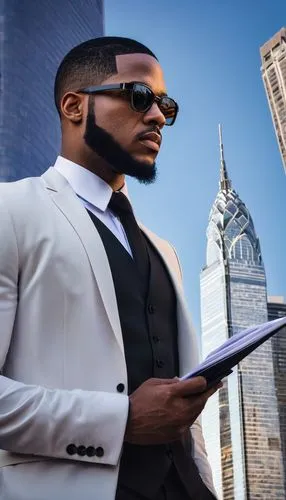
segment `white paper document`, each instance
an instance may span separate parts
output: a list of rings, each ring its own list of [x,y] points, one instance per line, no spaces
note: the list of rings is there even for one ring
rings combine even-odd
[[[244,330],[236,334],[231,337],[219,347],[210,353],[204,361],[195,369],[181,378],[183,380],[200,375],[204,376],[207,380],[209,385],[214,382],[220,380],[231,373],[233,367],[254,350],[276,333],[286,326],[286,317],[276,319]]]

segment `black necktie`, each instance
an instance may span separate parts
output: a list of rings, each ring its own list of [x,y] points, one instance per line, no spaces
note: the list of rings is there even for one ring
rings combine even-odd
[[[126,234],[129,243],[131,248],[134,260],[140,273],[145,280],[148,277],[149,263],[146,243],[139,227],[136,221],[130,202],[124,194],[120,192],[113,192],[111,199],[108,206],[119,217]]]

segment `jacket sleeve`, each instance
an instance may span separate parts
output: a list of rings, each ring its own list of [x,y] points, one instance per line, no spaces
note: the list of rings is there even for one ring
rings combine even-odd
[[[27,454],[105,464],[116,465],[120,457],[128,414],[129,402],[128,396],[115,393],[74,390],[49,389],[41,386],[27,385],[8,378],[0,374],[0,448],[16,453]],[[18,280],[20,275],[18,251],[16,234],[12,219],[0,198],[0,370],[3,370],[12,337],[13,325],[17,312],[18,290]],[[89,449],[87,454],[80,456],[76,450],[81,445]],[[75,453],[71,455],[66,451],[69,444],[75,444],[68,450],[74,449]]]
[[[217,499],[217,493],[214,486],[212,472],[205,447],[205,443],[202,431],[201,419],[200,417],[191,425],[192,449],[193,457],[202,479],[205,484]]]

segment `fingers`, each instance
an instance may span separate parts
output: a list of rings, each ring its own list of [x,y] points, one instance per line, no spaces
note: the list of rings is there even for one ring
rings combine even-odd
[[[208,400],[218,389],[222,387],[222,383],[219,383],[211,388],[198,393],[189,394],[189,398],[185,396],[184,400],[186,404],[184,408],[185,410],[183,419],[187,419],[190,426],[197,417],[198,417],[204,408]]]
[[[212,396],[215,392],[222,387],[223,387],[223,383],[221,382],[218,383],[214,386],[206,390],[205,393],[204,393],[207,399]]]
[[[222,384],[220,383],[218,384],[198,395],[196,399],[196,403],[200,408],[199,414],[204,409],[205,405],[210,397],[220,388],[221,388]]]
[[[196,377],[182,381],[177,382],[174,386],[173,389],[175,395],[183,397],[185,396],[189,396],[195,394],[204,393],[202,392],[206,391],[207,385],[206,379],[204,377],[198,376],[200,377]]]

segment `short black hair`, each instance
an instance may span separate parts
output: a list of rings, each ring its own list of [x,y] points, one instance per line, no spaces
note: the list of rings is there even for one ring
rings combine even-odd
[[[70,90],[76,90],[91,85],[97,85],[112,75],[117,73],[116,60],[117,55],[137,53],[145,53],[157,59],[153,52],[144,45],[132,39],[121,37],[111,37],[107,36],[92,39],[84,42],[70,50],[61,62],[56,75],[54,89],[54,95],[55,105],[60,115],[60,103],[61,99],[66,92]]]

